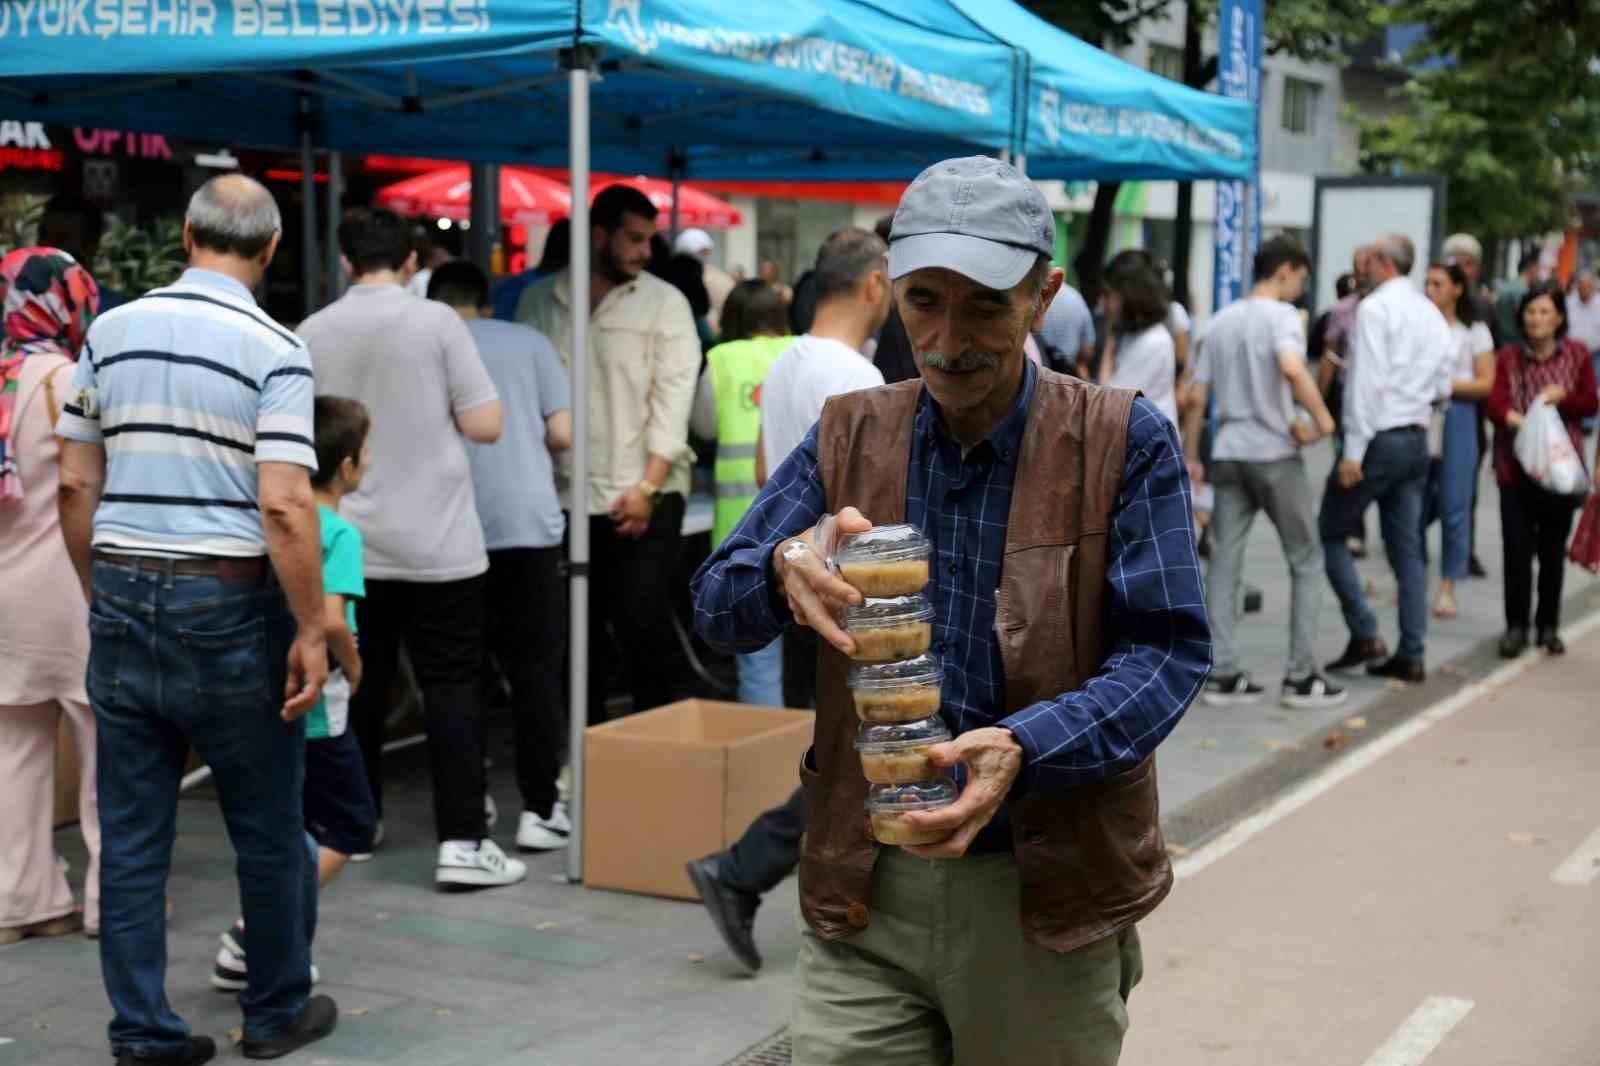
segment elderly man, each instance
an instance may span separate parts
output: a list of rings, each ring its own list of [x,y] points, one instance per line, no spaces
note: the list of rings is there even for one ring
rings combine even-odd
[[[1415,683],[1425,680],[1426,580],[1420,519],[1429,459],[1426,431],[1453,343],[1443,316],[1408,277],[1416,254],[1409,238],[1391,234],[1370,245],[1367,271],[1375,289],[1357,308],[1344,406],[1344,449],[1334,478],[1329,484],[1318,519],[1328,576],[1340,603],[1351,638],[1344,655],[1327,666],[1334,673],[1366,666],[1369,675]],[[1385,550],[1399,584],[1401,637],[1397,652],[1390,658],[1344,537],[1349,521],[1377,502]]]
[[[716,645],[741,650],[767,642],[789,623],[812,627],[820,637],[815,743],[800,767],[809,821],[799,871],[805,929],[793,1034],[796,1066],[1019,1062],[1106,1066],[1117,1061],[1127,1022],[1125,1002],[1142,969],[1135,924],[1162,900],[1172,881],[1159,830],[1153,753],[1203,685],[1211,654],[1183,460],[1174,429],[1152,404],[1130,392],[1086,385],[1030,364],[1023,344],[1063,279],[1049,264],[1054,228],[1044,197],[1010,165],[979,157],[941,162],[908,187],[893,222],[888,268],[921,379],[833,397],[799,447],[776,470],[749,514],[694,579],[698,630]],[[932,644],[943,668],[943,719],[956,738],[930,750],[936,766],[954,768],[964,791],[950,808],[906,817],[922,829],[950,834],[939,844],[909,848],[879,847],[867,833],[861,765],[853,746],[858,724],[845,680],[854,646],[836,613],[861,597],[828,571],[818,524],[829,512],[846,532],[908,521],[931,539]]]
[[[252,298],[278,248],[282,219],[268,190],[246,177],[231,174],[205,183],[190,200],[183,235],[191,266],[177,282],[98,318],[92,327],[57,429],[63,444],[60,511],[64,535],[91,603],[88,690],[98,727],[97,783],[103,836],[100,955],[114,1017],[108,1034],[119,1063],[194,1066],[214,1057],[213,1040],[193,1035],[167,1002],[165,899],[181,779],[191,747],[212,769],[237,864],[250,965],[243,995],[243,1052],[250,1058],[277,1058],[332,1032],[338,1018],[332,998],[310,994],[309,943],[317,917],[316,861],[303,832],[304,714],[316,703],[327,669],[318,520],[308,474],[315,469],[311,362],[304,345],[260,311]]]

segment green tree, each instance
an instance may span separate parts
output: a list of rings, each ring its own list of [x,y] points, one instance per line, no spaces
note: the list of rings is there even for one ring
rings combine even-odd
[[[1383,14],[1387,23],[1426,23],[1429,35],[1405,59],[1416,73],[1397,92],[1405,106],[1392,115],[1362,122],[1362,163],[1370,171],[1443,174],[1448,180],[1447,213],[1451,230],[1468,230],[1487,240],[1564,229],[1571,214],[1571,197],[1582,182],[1600,174],[1600,16],[1591,0],[1554,0],[1508,3],[1503,0],[1398,0]]]

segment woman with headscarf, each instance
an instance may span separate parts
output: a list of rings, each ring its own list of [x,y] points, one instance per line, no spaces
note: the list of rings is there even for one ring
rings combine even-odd
[[[95,730],[84,686],[88,653],[87,604],[66,549],[56,514],[60,448],[53,431],[89,324],[98,308],[98,288],[88,272],[66,253],[52,248],[18,249],[0,260],[0,589],[0,812],[0,946],[29,937],[98,931],[99,827],[95,787]],[[89,855],[83,912],[78,911],[52,842],[56,742],[63,714],[71,726],[80,759],[79,819]]]

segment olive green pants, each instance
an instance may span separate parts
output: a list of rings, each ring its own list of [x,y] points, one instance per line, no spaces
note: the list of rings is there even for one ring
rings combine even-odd
[[[927,862],[889,846],[882,850],[874,872],[871,919],[866,929],[834,942],[820,939],[803,922],[792,1033],[794,1066],[1102,1066],[1116,1066],[1128,1021],[1126,1002],[1143,969],[1137,932],[1132,928],[1067,954],[1052,953],[1023,939],[1018,910],[1019,881],[1015,858],[1006,854]]]

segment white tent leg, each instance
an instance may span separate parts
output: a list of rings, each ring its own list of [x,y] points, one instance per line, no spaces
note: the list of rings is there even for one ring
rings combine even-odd
[[[328,298],[330,302],[342,296],[345,286],[338,235],[342,217],[342,201],[344,190],[342,153],[332,149],[328,154],[329,179],[327,189],[327,214],[325,230],[324,258],[328,289]]]
[[[575,882],[582,880],[584,819],[586,814],[584,742],[587,725],[588,689],[589,576],[590,550],[588,503],[589,460],[588,417],[588,340],[590,309],[590,91],[587,57],[575,48],[573,69],[569,72],[569,166],[571,197],[572,358],[571,375],[573,423],[570,550],[570,754],[571,778],[570,811],[573,829],[567,849],[568,879]]]
[[[320,307],[320,261],[317,245],[317,219],[315,177],[316,160],[310,130],[301,133],[302,209],[302,252],[301,261],[305,316],[309,317]]]

